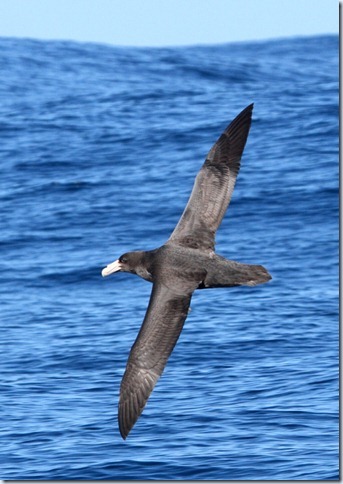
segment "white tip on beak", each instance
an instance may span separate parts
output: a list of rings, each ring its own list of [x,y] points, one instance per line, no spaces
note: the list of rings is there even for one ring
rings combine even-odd
[[[108,265],[103,269],[101,273],[103,277],[107,276],[113,273],[121,270],[122,266],[118,259],[112,263]]]

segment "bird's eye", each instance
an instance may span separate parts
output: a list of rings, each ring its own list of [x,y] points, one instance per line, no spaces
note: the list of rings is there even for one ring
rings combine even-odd
[[[121,263],[127,263],[127,261],[128,261],[126,257],[121,257],[120,260]]]

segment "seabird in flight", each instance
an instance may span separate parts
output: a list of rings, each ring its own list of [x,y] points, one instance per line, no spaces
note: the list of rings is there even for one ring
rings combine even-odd
[[[153,284],[150,300],[142,326],[130,352],[125,372],[121,383],[118,418],[121,436],[125,439],[141,414],[152,391],[163,371],[170,355],[179,337],[188,313],[192,294],[197,289],[228,287],[245,285],[254,286],[269,281],[272,277],[262,265],[244,264],[228,260],[214,252],[215,242],[215,234],[223,218],[231,198],[240,166],[240,161],[250,129],[253,103],[244,109],[230,124],[210,150],[205,161],[196,178],[189,200],[181,217],[170,237],[164,245],[156,250],[128,252],[102,270],[102,275],[106,276],[119,271],[128,272],[139,276]]]

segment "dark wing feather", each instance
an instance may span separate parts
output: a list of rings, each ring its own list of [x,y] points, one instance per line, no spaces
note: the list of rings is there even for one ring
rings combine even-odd
[[[195,180],[192,192],[186,207],[179,221],[168,242],[205,250],[214,250],[215,233],[219,226],[226,211],[231,198],[240,166],[240,162],[250,128],[253,104],[247,107],[234,119],[210,150],[204,163]]]
[[[156,383],[163,371],[170,355],[178,339],[187,316],[191,298],[191,294],[184,296],[176,294],[162,284],[154,283],[146,315],[139,333],[130,353],[124,375],[121,383],[118,415],[119,427],[121,435],[125,439],[140,415]]]

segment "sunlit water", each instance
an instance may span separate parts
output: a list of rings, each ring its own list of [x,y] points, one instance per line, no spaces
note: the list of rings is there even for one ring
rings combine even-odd
[[[338,479],[338,37],[332,36],[214,46],[155,49],[117,48],[103,45],[0,39],[1,281],[2,360],[1,365],[2,479]],[[152,285],[125,273],[102,280],[100,269],[127,250],[157,248],[168,238],[185,206],[196,174],[209,149],[228,123],[249,103],[255,102],[253,122],[230,208],[217,235],[217,251],[226,257],[243,262],[264,264],[274,279],[263,286],[198,291],[178,344],[141,417],[125,443],[116,428],[118,392],[128,353],[143,319]]]

